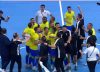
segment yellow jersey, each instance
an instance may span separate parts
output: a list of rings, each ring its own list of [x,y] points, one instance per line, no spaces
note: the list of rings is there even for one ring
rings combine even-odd
[[[46,23],[42,23],[41,22],[40,27],[43,31],[45,27],[49,28],[49,22],[47,21]]]
[[[25,27],[24,33],[28,35],[26,36],[29,36],[27,42],[26,43],[27,47],[28,45],[29,47],[31,42],[29,37],[32,37],[30,36],[34,35],[35,32],[34,29],[27,27],[26,29]]]
[[[92,35],[96,35],[95,29],[93,27],[92,29],[92,33],[93,31]]]
[[[73,24],[73,19],[74,21],[73,17],[75,16],[74,11],[71,11],[71,13],[67,12],[65,14],[64,18],[65,18],[67,22],[66,21],[66,26],[72,26]]]
[[[38,24],[36,23],[34,23],[32,27],[34,29],[36,27],[38,27]]]
[[[56,32],[55,34],[51,33],[49,36],[50,43],[51,45],[55,43],[56,37]]]
[[[38,50],[38,45],[39,37],[38,33],[36,33],[29,39],[31,40],[30,49],[34,50]],[[35,43],[36,42],[38,43]]]

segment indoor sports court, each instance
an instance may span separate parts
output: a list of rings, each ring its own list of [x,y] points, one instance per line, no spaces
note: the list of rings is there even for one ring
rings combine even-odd
[[[7,35],[11,40],[12,38],[12,36],[14,32],[18,32],[16,33],[20,34],[20,38],[22,35],[22,33],[27,26],[27,25],[32,17],[35,18],[36,14],[37,10],[38,11],[41,4],[45,4],[47,10],[49,10],[55,18],[57,23],[58,22],[59,22],[61,26],[63,22],[64,22],[62,18],[67,10],[67,6],[71,6],[73,11],[75,12],[75,16],[76,15],[79,13],[79,9],[78,11],[77,6],[80,6],[83,12],[85,25],[84,25],[86,29],[88,23],[93,23],[93,27],[94,27],[96,31],[97,41],[97,49],[98,47],[100,51],[100,30],[99,32],[100,26],[100,5],[97,5],[97,2],[100,2],[99,0],[71,0],[73,1],[69,0],[60,0],[62,1],[56,0],[26,0],[28,1],[18,0],[19,1],[15,0],[16,1],[12,0],[0,0],[0,11],[1,9],[4,13],[4,17],[9,16],[10,16],[10,18],[9,22],[6,22],[8,23],[2,21],[1,25],[3,25],[1,26],[7,29]],[[72,62],[71,65],[71,72],[89,72],[88,67],[83,65],[86,63],[86,57],[84,54],[83,56],[78,62],[78,70],[76,71],[74,71],[73,67],[74,69]],[[25,45],[21,45],[20,52],[21,50],[22,62],[22,72],[34,72],[30,69],[26,69],[25,66],[25,58],[26,52]],[[96,67],[96,72],[100,72],[100,64],[97,64]],[[15,64],[14,68],[14,72],[17,72],[17,64]],[[9,65],[7,68],[8,71],[6,72],[9,72]],[[51,17],[48,17],[48,21],[50,18]],[[61,4],[61,9],[60,6],[60,2]],[[75,21],[74,24],[75,25],[76,25]],[[0,62],[1,64],[1,60],[0,58]],[[1,65],[0,63],[0,67],[1,69]],[[84,49],[87,47],[82,48]],[[86,35],[87,37],[87,34]]]

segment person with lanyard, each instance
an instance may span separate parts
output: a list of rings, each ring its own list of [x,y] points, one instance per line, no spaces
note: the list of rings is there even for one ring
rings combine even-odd
[[[45,5],[43,3],[41,6],[40,4],[40,9],[41,10],[37,11],[36,16],[36,23],[38,23],[40,25],[42,22],[42,18],[44,17],[48,17],[48,16],[52,17],[52,14],[49,12],[51,11],[45,10]]]
[[[71,70],[70,60],[71,52],[71,43],[70,45],[71,39],[71,31],[67,29],[65,25],[62,27],[63,35],[62,33],[62,37],[64,41],[64,46],[65,44],[64,48],[65,46],[66,56],[64,62],[65,60],[65,69]],[[67,63],[68,60],[68,65]]]
[[[72,30],[74,20],[77,20],[75,18],[75,14],[73,10],[72,11],[71,6],[68,6],[67,9],[68,10],[65,14],[64,16],[64,20],[66,23],[67,29]]]
[[[56,50],[56,52],[57,54],[55,58],[55,62],[56,72],[65,72],[63,63],[65,56],[65,51],[64,44],[64,40],[60,37],[62,37],[62,34],[58,32],[57,34],[57,38],[54,44],[52,45],[48,45],[49,47],[57,49]]]
[[[100,49],[96,48],[96,44],[94,38],[92,36],[89,41],[89,45],[91,45],[87,48],[86,48],[82,54],[86,54],[87,59],[87,63],[89,70],[89,72],[95,72],[96,63],[100,60],[100,54],[99,50]],[[97,58],[98,56],[99,58]]]
[[[1,23],[2,19],[4,22],[9,22],[7,21],[11,18],[7,16],[5,19],[3,16],[3,12],[4,11],[0,10],[0,30],[1,28]]]
[[[85,37],[84,24],[84,20],[83,13],[79,5],[78,8],[80,12],[77,16],[77,22],[76,27],[76,31],[78,35],[77,46],[78,46],[78,58],[79,60],[82,56],[80,52],[79,51],[82,51],[82,46],[81,46],[83,43],[83,41]]]
[[[93,32],[94,31],[90,30],[88,32],[88,36],[83,40],[86,40],[86,44],[82,44],[82,46],[87,47],[89,47],[89,43],[91,38],[94,38],[95,43],[97,40],[97,38],[94,34],[93,36]]]

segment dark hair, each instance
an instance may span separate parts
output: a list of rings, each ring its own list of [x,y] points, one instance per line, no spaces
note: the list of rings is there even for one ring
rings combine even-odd
[[[59,31],[57,34],[58,39],[59,38],[63,37],[62,36],[62,35]]]
[[[81,18],[82,18],[82,14],[78,13],[78,17]]]
[[[0,9],[0,13],[3,14],[3,11],[1,10]]]
[[[41,41],[46,42],[46,37],[44,35],[41,39]]]
[[[94,25],[91,23],[87,23],[90,24],[92,26]]]
[[[14,33],[13,35],[13,39],[14,38],[18,37],[18,33]]]
[[[48,18],[44,16],[43,15],[43,20],[45,18],[46,19]]]
[[[55,34],[56,31],[56,28],[54,27],[53,26],[52,30]]]
[[[71,8],[71,6],[66,7],[69,8]]]
[[[91,46],[97,47],[96,46],[96,45],[95,41],[91,39],[89,43],[90,45]]]
[[[44,30],[48,29],[48,27],[44,27]]]
[[[45,7],[45,5],[43,4],[39,5]]]
[[[63,27],[66,27],[66,25],[63,25]]]
[[[61,23],[57,22],[54,24],[57,25]]]
[[[92,35],[93,33],[92,29],[91,31],[90,29],[88,32],[89,35]]]
[[[95,35],[93,35],[88,38],[88,42],[90,45],[91,46],[96,46],[96,43],[97,39]]]
[[[30,18],[30,20],[33,20],[35,18]]]
[[[34,30],[37,31],[39,27],[35,27]]]
[[[1,28],[1,34],[6,34],[7,32],[6,28]]]
[[[32,23],[29,23],[28,26],[30,29],[32,27]]]

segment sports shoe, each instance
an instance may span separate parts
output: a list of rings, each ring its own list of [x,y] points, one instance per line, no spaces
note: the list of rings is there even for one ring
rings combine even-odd
[[[76,66],[75,65],[74,70],[77,71],[78,67]]]

